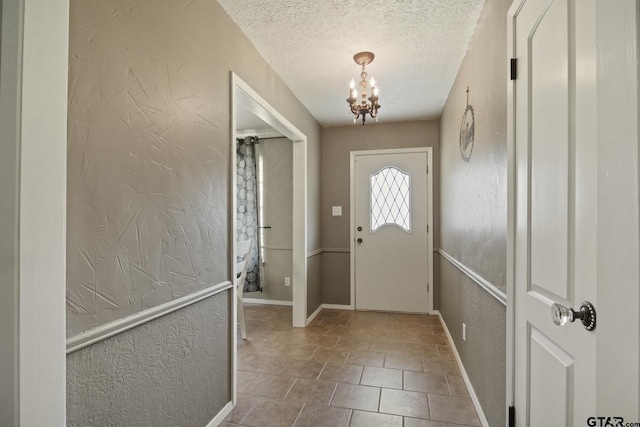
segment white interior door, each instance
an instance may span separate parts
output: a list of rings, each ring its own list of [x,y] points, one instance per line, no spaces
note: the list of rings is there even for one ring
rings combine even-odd
[[[429,213],[428,198],[428,150],[422,149],[408,151],[352,152],[353,180],[352,184],[353,206],[352,226],[355,286],[355,309],[426,313],[429,309],[429,285],[428,234]]]
[[[596,338],[597,330],[587,332],[579,320],[561,327],[552,322],[551,308],[554,303],[578,309],[582,301],[589,301],[596,306],[597,252],[596,86],[595,0],[518,0],[512,7],[512,25],[518,74],[514,88],[514,117],[516,202],[515,211],[515,384],[516,426],[582,426],[595,414]]]

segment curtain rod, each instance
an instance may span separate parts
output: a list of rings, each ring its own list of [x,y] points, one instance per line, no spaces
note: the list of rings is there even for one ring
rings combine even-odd
[[[258,141],[268,140],[275,139],[290,139],[284,136],[279,136],[281,137],[254,137],[258,139]],[[237,142],[243,141],[245,139],[241,137],[237,137],[239,138],[236,138]]]
[[[284,136],[279,136],[281,137],[268,137],[260,138],[262,137],[257,137],[259,141],[262,140],[279,139],[288,139],[288,138]]]

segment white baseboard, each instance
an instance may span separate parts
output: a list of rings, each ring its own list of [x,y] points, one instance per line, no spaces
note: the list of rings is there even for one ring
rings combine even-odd
[[[306,319],[306,323],[305,326],[310,324],[314,319],[320,312],[324,307],[323,308],[323,304],[322,304]]]
[[[230,401],[222,409],[206,426],[207,427],[216,427],[220,425],[229,414],[230,414],[233,409],[233,403]]]
[[[270,300],[266,299],[250,298],[243,298],[243,303],[254,304],[276,305],[285,306],[292,306],[294,302],[290,301]]]
[[[435,310],[434,313],[437,313],[449,342],[465,383],[469,392],[471,399],[477,412],[478,416],[483,427],[490,427],[483,410],[481,406],[468,376],[465,370],[456,347],[445,322],[440,312]]]
[[[334,304],[322,304],[322,308],[337,310],[349,310],[353,311],[354,307],[350,305]]]

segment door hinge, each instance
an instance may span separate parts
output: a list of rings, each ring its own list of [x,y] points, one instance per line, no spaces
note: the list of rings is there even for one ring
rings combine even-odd
[[[427,225],[427,233],[429,233],[429,225]]]
[[[508,409],[508,427],[515,427],[515,408],[514,406],[510,406]]]
[[[517,78],[517,58],[511,58],[510,61],[510,80],[516,80]]]
[[[427,165],[426,169],[427,175],[429,172],[429,168]]]

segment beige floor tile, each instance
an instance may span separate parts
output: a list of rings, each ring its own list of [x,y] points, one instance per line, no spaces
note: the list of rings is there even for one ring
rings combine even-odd
[[[432,315],[428,315],[423,319],[423,323],[428,324],[436,325],[441,326],[441,323],[438,316]]]
[[[350,409],[334,407],[310,405],[306,404],[295,422],[294,427],[344,427],[348,426],[350,417],[352,412]]]
[[[392,354],[387,354],[384,366],[387,368],[399,369],[417,371],[423,371],[422,357],[416,355]]]
[[[242,355],[238,354],[238,370],[260,373],[264,373],[277,374],[281,373],[285,365],[285,361],[282,357],[250,354],[251,355]]]
[[[339,338],[339,340],[336,345],[336,348],[351,349],[368,350],[370,345],[370,341],[366,339],[361,338],[345,337],[344,336]]]
[[[280,335],[275,339],[284,346],[290,346],[294,345],[301,346],[305,346],[306,334],[302,332],[291,330],[293,331],[288,331],[280,333]]]
[[[428,398],[431,411],[431,419],[435,420],[461,424],[472,426],[481,426],[480,422],[472,402],[469,398],[452,397],[448,396],[433,394],[429,394]]]
[[[375,340],[370,343],[369,350],[371,351],[375,351],[387,353],[402,353],[403,349],[402,342],[395,341],[381,340]]]
[[[433,334],[433,325],[420,323],[421,324],[409,324],[404,326],[404,329],[412,331],[421,333],[422,334]]]
[[[403,354],[408,355],[416,355],[421,356],[434,355],[435,358],[439,358],[439,354],[437,350],[437,346],[434,344],[407,343],[402,343],[403,350]]]
[[[365,367],[363,373],[360,383],[361,385],[365,385],[390,388],[401,389],[403,384],[402,370],[373,367]]]
[[[428,419],[430,416],[429,407],[426,393],[387,389],[382,389],[379,412],[418,418],[424,418]]]
[[[443,335],[445,334],[444,329],[442,326],[438,325],[434,325],[433,328],[433,333],[435,334],[439,334]]]
[[[348,349],[342,349],[323,347],[318,347],[311,360],[341,364],[345,363],[350,352]]]
[[[456,424],[446,423],[445,422],[435,421],[420,419],[405,417],[404,420],[404,427],[460,427]]]
[[[455,356],[450,346],[438,345],[437,346],[438,352],[440,357],[446,359],[454,359],[455,361]]]
[[[348,325],[349,323],[349,319],[334,318],[322,317],[320,321],[319,325],[326,326],[337,326],[344,327]]]
[[[332,396],[335,390],[337,383],[312,379],[298,378],[287,394],[284,400],[296,400],[315,405],[329,405]]]
[[[326,335],[329,330],[330,330],[331,326],[329,325],[322,324],[318,324],[316,325],[310,325],[305,328],[302,332],[306,334]]]
[[[343,337],[341,336],[350,337],[354,337],[357,335],[357,331],[352,328],[348,326],[331,326],[326,335],[331,336],[336,336]]]
[[[295,377],[300,378],[317,378],[325,364],[324,362],[315,361],[309,360],[304,360],[292,359],[287,362],[285,367],[282,373],[283,376]]]
[[[424,373],[422,372],[404,371],[404,388],[405,390],[448,395],[449,391],[447,380],[445,375]]]
[[[353,411],[350,427],[403,427],[403,420],[401,416],[392,415],[361,411]]]
[[[451,396],[465,397],[469,397],[469,393],[467,389],[463,379],[461,376],[448,375],[446,376],[448,384],[449,392]]]
[[[309,345],[325,347],[334,347],[338,341],[339,337],[323,335],[310,334],[306,336],[305,341],[305,345]]]
[[[265,398],[248,394],[238,393],[237,399],[237,404],[229,415],[225,418],[225,422],[232,423],[240,423],[243,419],[253,407],[257,403],[263,401]]]
[[[282,353],[284,357],[292,359],[301,359],[306,360],[311,358],[319,347],[315,346],[301,346],[292,344],[288,344],[284,349]]]
[[[380,389],[381,388],[340,383],[337,387],[331,402],[331,406],[362,410],[367,411],[377,411],[380,397]]]
[[[239,389],[250,386],[251,382],[260,374],[257,373],[245,371],[240,371],[240,369],[237,373],[237,385]]]
[[[324,309],[319,312],[317,316],[319,318],[339,318],[342,313],[345,311],[341,310],[338,310]]]
[[[340,365],[331,363],[327,363],[325,366],[318,379],[322,380],[340,382],[344,383],[359,384],[363,370],[363,366],[353,365]]]
[[[281,376],[269,374],[261,374],[255,378],[251,384],[240,389],[239,392],[276,399],[283,399],[295,381],[295,378]]]
[[[279,427],[292,425],[298,416],[303,406],[303,402],[293,401],[286,401],[269,399],[265,399],[264,401],[256,403],[253,407],[240,423],[243,425],[257,427]]]
[[[438,374],[451,375],[461,375],[457,364],[455,360],[445,359],[438,358],[438,359],[423,357],[423,371],[425,372]]]
[[[394,334],[390,339],[394,341],[400,341],[410,343],[420,343],[421,332],[416,331],[403,330]]]
[[[353,349],[347,359],[347,364],[361,365],[366,366],[383,367],[385,362],[385,353],[365,350],[359,350]]]
[[[419,337],[419,342],[422,343],[429,344],[444,345],[448,345],[448,340],[446,336],[445,335],[427,334],[421,334]]]

